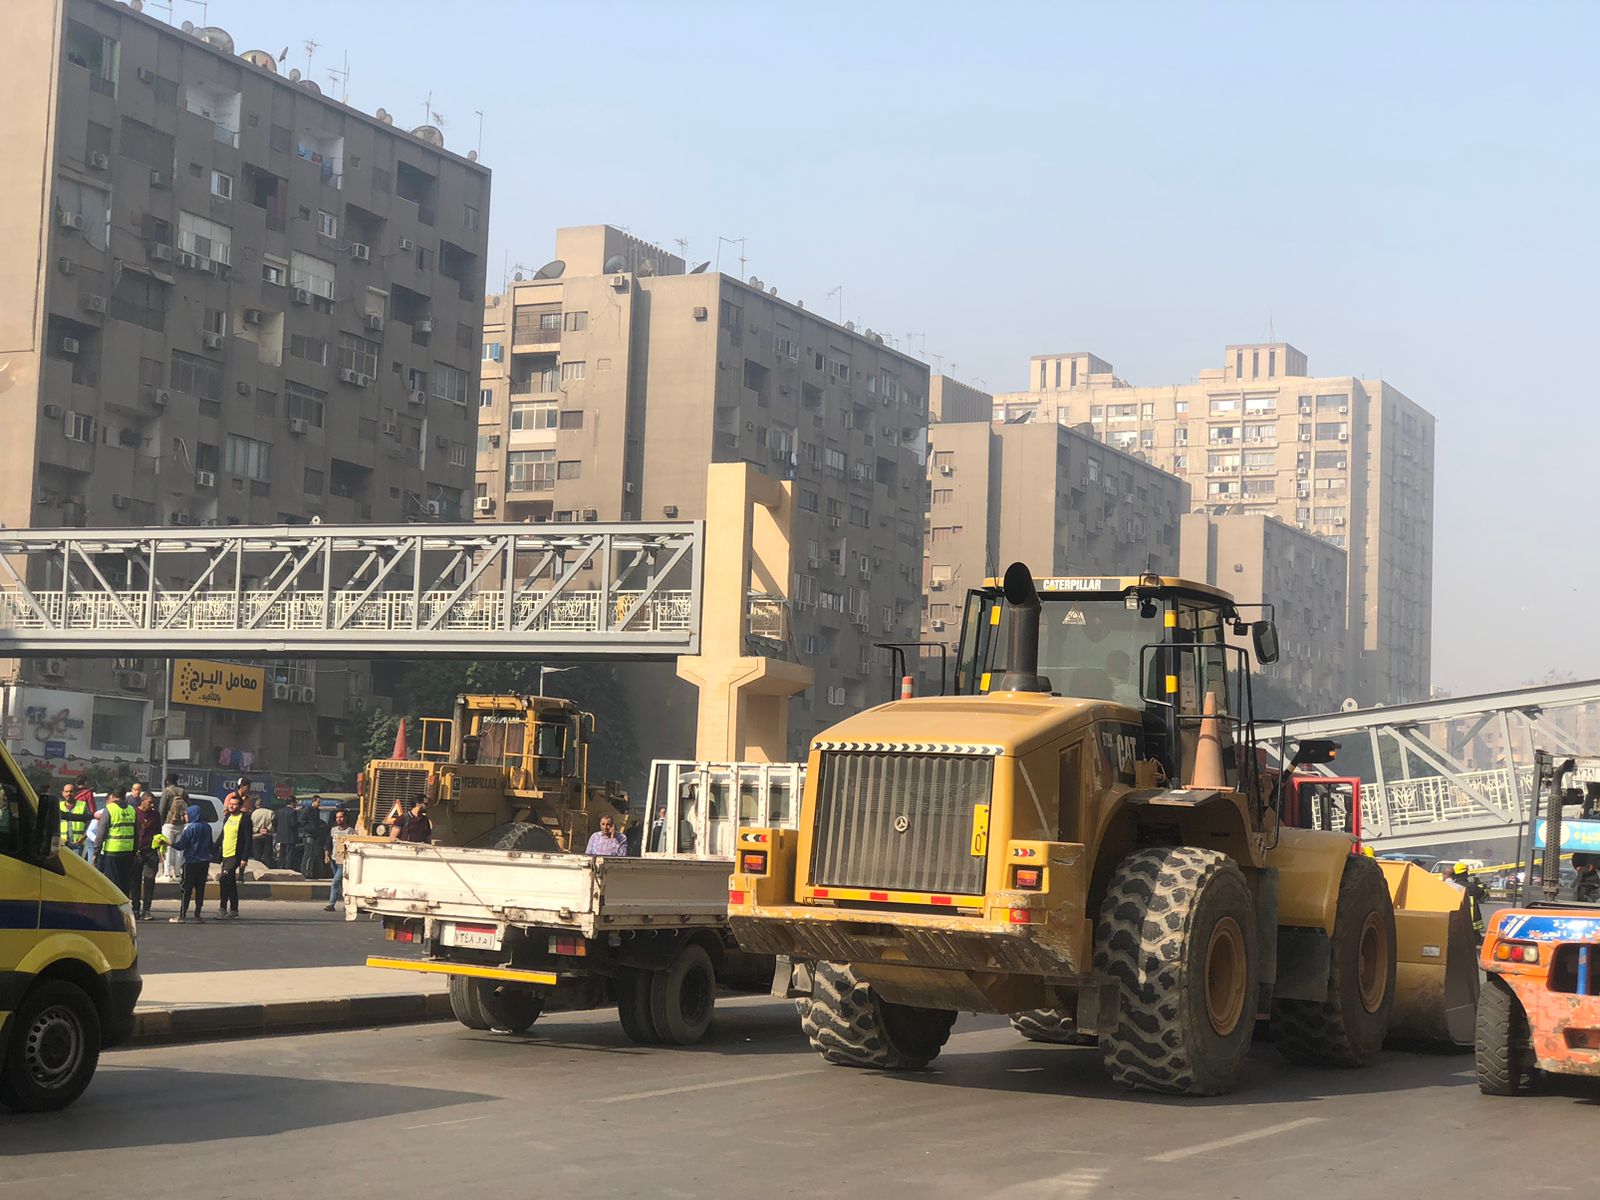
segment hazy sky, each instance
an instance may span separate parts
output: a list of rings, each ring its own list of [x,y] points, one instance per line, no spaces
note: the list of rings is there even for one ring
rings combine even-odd
[[[1220,363],[1224,343],[1278,336],[1307,352],[1312,373],[1380,375],[1438,416],[1434,681],[1458,691],[1513,685],[1555,669],[1600,677],[1600,513],[1593,357],[1596,312],[1600,7],[1583,4],[1130,4],[644,3],[383,0],[209,0],[209,21],[305,70],[307,38],[319,43],[309,73],[326,91],[348,52],[351,104],[419,125],[430,93],[452,149],[477,147],[493,172],[490,289],[511,263],[534,268],[550,257],[557,225],[609,222],[667,246],[685,237],[692,262],[716,257],[719,237],[747,239],[745,270],[811,307],[859,321],[994,391],[1023,388],[1029,354],[1090,349],[1136,385],[1181,381]],[[202,21],[200,4],[176,0],[176,19]],[[738,246],[721,245],[721,268],[738,274]]]

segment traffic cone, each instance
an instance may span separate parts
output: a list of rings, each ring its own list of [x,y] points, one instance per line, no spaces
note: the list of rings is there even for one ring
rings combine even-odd
[[[1208,691],[1205,694],[1191,779],[1188,786],[1192,788],[1227,788],[1223,767],[1220,724],[1217,714],[1217,699],[1215,693]]]
[[[900,689],[900,699],[911,699],[914,695],[914,684],[913,677],[909,674],[902,677]]]

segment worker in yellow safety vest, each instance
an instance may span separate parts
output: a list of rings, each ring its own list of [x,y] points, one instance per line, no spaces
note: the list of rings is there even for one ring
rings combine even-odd
[[[1481,905],[1487,897],[1487,893],[1482,884],[1471,876],[1466,863],[1458,862],[1453,866],[1452,881],[1466,892],[1468,899],[1468,906],[1474,932],[1480,943],[1483,937],[1485,928]]]
[[[80,793],[75,794],[74,785],[69,782],[63,784],[59,807],[60,815],[60,837],[63,844],[71,853],[87,860],[89,856],[87,836],[88,826],[94,815],[92,804]]]
[[[104,874],[114,882],[125,895],[132,895],[135,855],[135,807],[126,801],[126,789],[120,784],[110,789],[103,814],[96,814],[97,819],[103,815],[106,825],[101,847],[104,860],[102,868]]]

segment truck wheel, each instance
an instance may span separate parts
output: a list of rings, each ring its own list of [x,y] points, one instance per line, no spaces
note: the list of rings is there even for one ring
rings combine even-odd
[[[819,961],[813,968],[813,995],[796,1001],[803,1028],[813,1048],[832,1064],[889,1070],[908,1070],[924,1068],[937,1056],[947,1040],[957,1014],[953,1011],[922,1008],[884,1001],[867,984],[858,980],[849,965]]]
[[[449,979],[449,996],[452,1013],[463,1026],[476,1030],[489,1030],[491,1026],[488,1018],[478,1006],[476,989],[473,985],[476,981],[467,976],[451,975]]]
[[[658,1044],[663,1040],[656,1031],[651,1014],[650,994],[651,988],[651,972],[637,968],[624,968],[617,978],[617,1004],[620,1023],[626,1035],[632,1042],[642,1045]]]
[[[1135,1089],[1190,1095],[1220,1094],[1233,1088],[1252,1038],[1257,990],[1256,925],[1252,896],[1237,865],[1223,853],[1190,846],[1138,850],[1119,863],[1100,909],[1095,935],[1094,972],[1121,985],[1117,1031],[1099,1036],[1101,1052],[1112,1079]]]
[[[1283,1058],[1296,1063],[1345,1067],[1370,1066],[1387,1036],[1394,997],[1396,969],[1395,927],[1392,901],[1382,871],[1373,860],[1354,855],[1347,860],[1340,880],[1331,950],[1331,965],[1327,999],[1322,1001],[1276,1000],[1272,1007],[1272,1036]]]
[[[1526,1014],[1519,1000],[1510,987],[1491,975],[1481,992],[1476,1014],[1475,1056],[1477,1081],[1480,1091],[1485,1095],[1508,1096],[1517,1094],[1532,1074],[1532,1058],[1529,1045],[1530,1035]]]
[[[531,989],[497,984],[491,980],[476,979],[472,981],[477,1009],[487,1022],[487,1027],[497,1031],[519,1034],[526,1032],[541,1015],[545,998]]]
[[[29,991],[9,1020],[10,1039],[0,1077],[0,1103],[16,1111],[41,1112],[60,1110],[75,1101],[87,1087],[96,1069],[101,1046],[101,1023],[93,1000],[78,986],[63,980],[45,980]]]
[[[1028,1040],[1040,1043],[1089,1046],[1098,1044],[1098,1039],[1092,1034],[1079,1033],[1076,1028],[1074,1015],[1066,1009],[1038,1009],[1010,1014],[1010,1023],[1014,1030]]]
[[[716,985],[715,971],[710,955],[702,945],[691,943],[684,945],[667,968],[652,972],[650,978],[650,1011],[652,1023],[660,1041],[675,1045],[691,1045],[700,1041],[709,1027],[714,1009]]]

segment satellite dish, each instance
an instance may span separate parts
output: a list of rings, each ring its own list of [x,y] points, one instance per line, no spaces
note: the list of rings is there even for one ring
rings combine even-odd
[[[538,269],[534,276],[535,279],[557,279],[562,277],[566,268],[564,260],[556,259],[546,263]]]
[[[275,57],[269,53],[261,50],[251,50],[243,53],[240,57],[255,66],[274,74],[277,73]]]
[[[624,270],[626,266],[626,261],[623,255],[619,254],[615,254],[607,258],[603,264],[602,273],[608,274],[620,272]]]
[[[522,282],[524,277],[522,272],[519,271],[514,273],[513,277],[513,281],[518,282]]]
[[[313,80],[307,78],[298,81],[300,86],[315,94],[321,95],[321,90],[318,84]]]
[[[136,12],[143,12],[143,0],[129,0],[129,4],[131,9]]]
[[[711,260],[706,260],[692,269],[688,274],[699,274],[704,273],[711,264]]]
[[[653,276],[656,274],[657,266],[654,259],[645,259],[640,264],[637,273],[641,276]]]
[[[301,78],[301,72],[296,68],[291,68],[288,77],[291,82],[298,82]]]
[[[846,321],[845,328],[851,332],[855,332],[856,326],[853,321]]]
[[[479,158],[478,150],[474,149],[469,151],[467,157],[470,162],[477,162]]]
[[[224,29],[209,26],[194,30],[195,35],[204,42],[228,54],[234,54],[234,41]]]
[[[411,130],[412,135],[428,144],[442,149],[445,143],[443,133],[438,127],[431,125],[423,125]]]
[[[385,108],[379,107],[376,111],[375,116],[378,121],[385,123],[390,123],[392,119]]]
[[[769,289],[769,295],[776,297],[778,294],[778,289],[774,286]]]
[[[749,285],[757,290],[762,290],[764,285],[762,281],[757,277],[752,275],[748,280]]]
[[[1341,712],[1352,712],[1358,710],[1359,705],[1355,698],[1351,697],[1347,697],[1341,704],[1340,709]]]
[[[194,25],[192,21],[186,20],[181,23],[180,29],[183,33],[193,33],[196,27]]]

